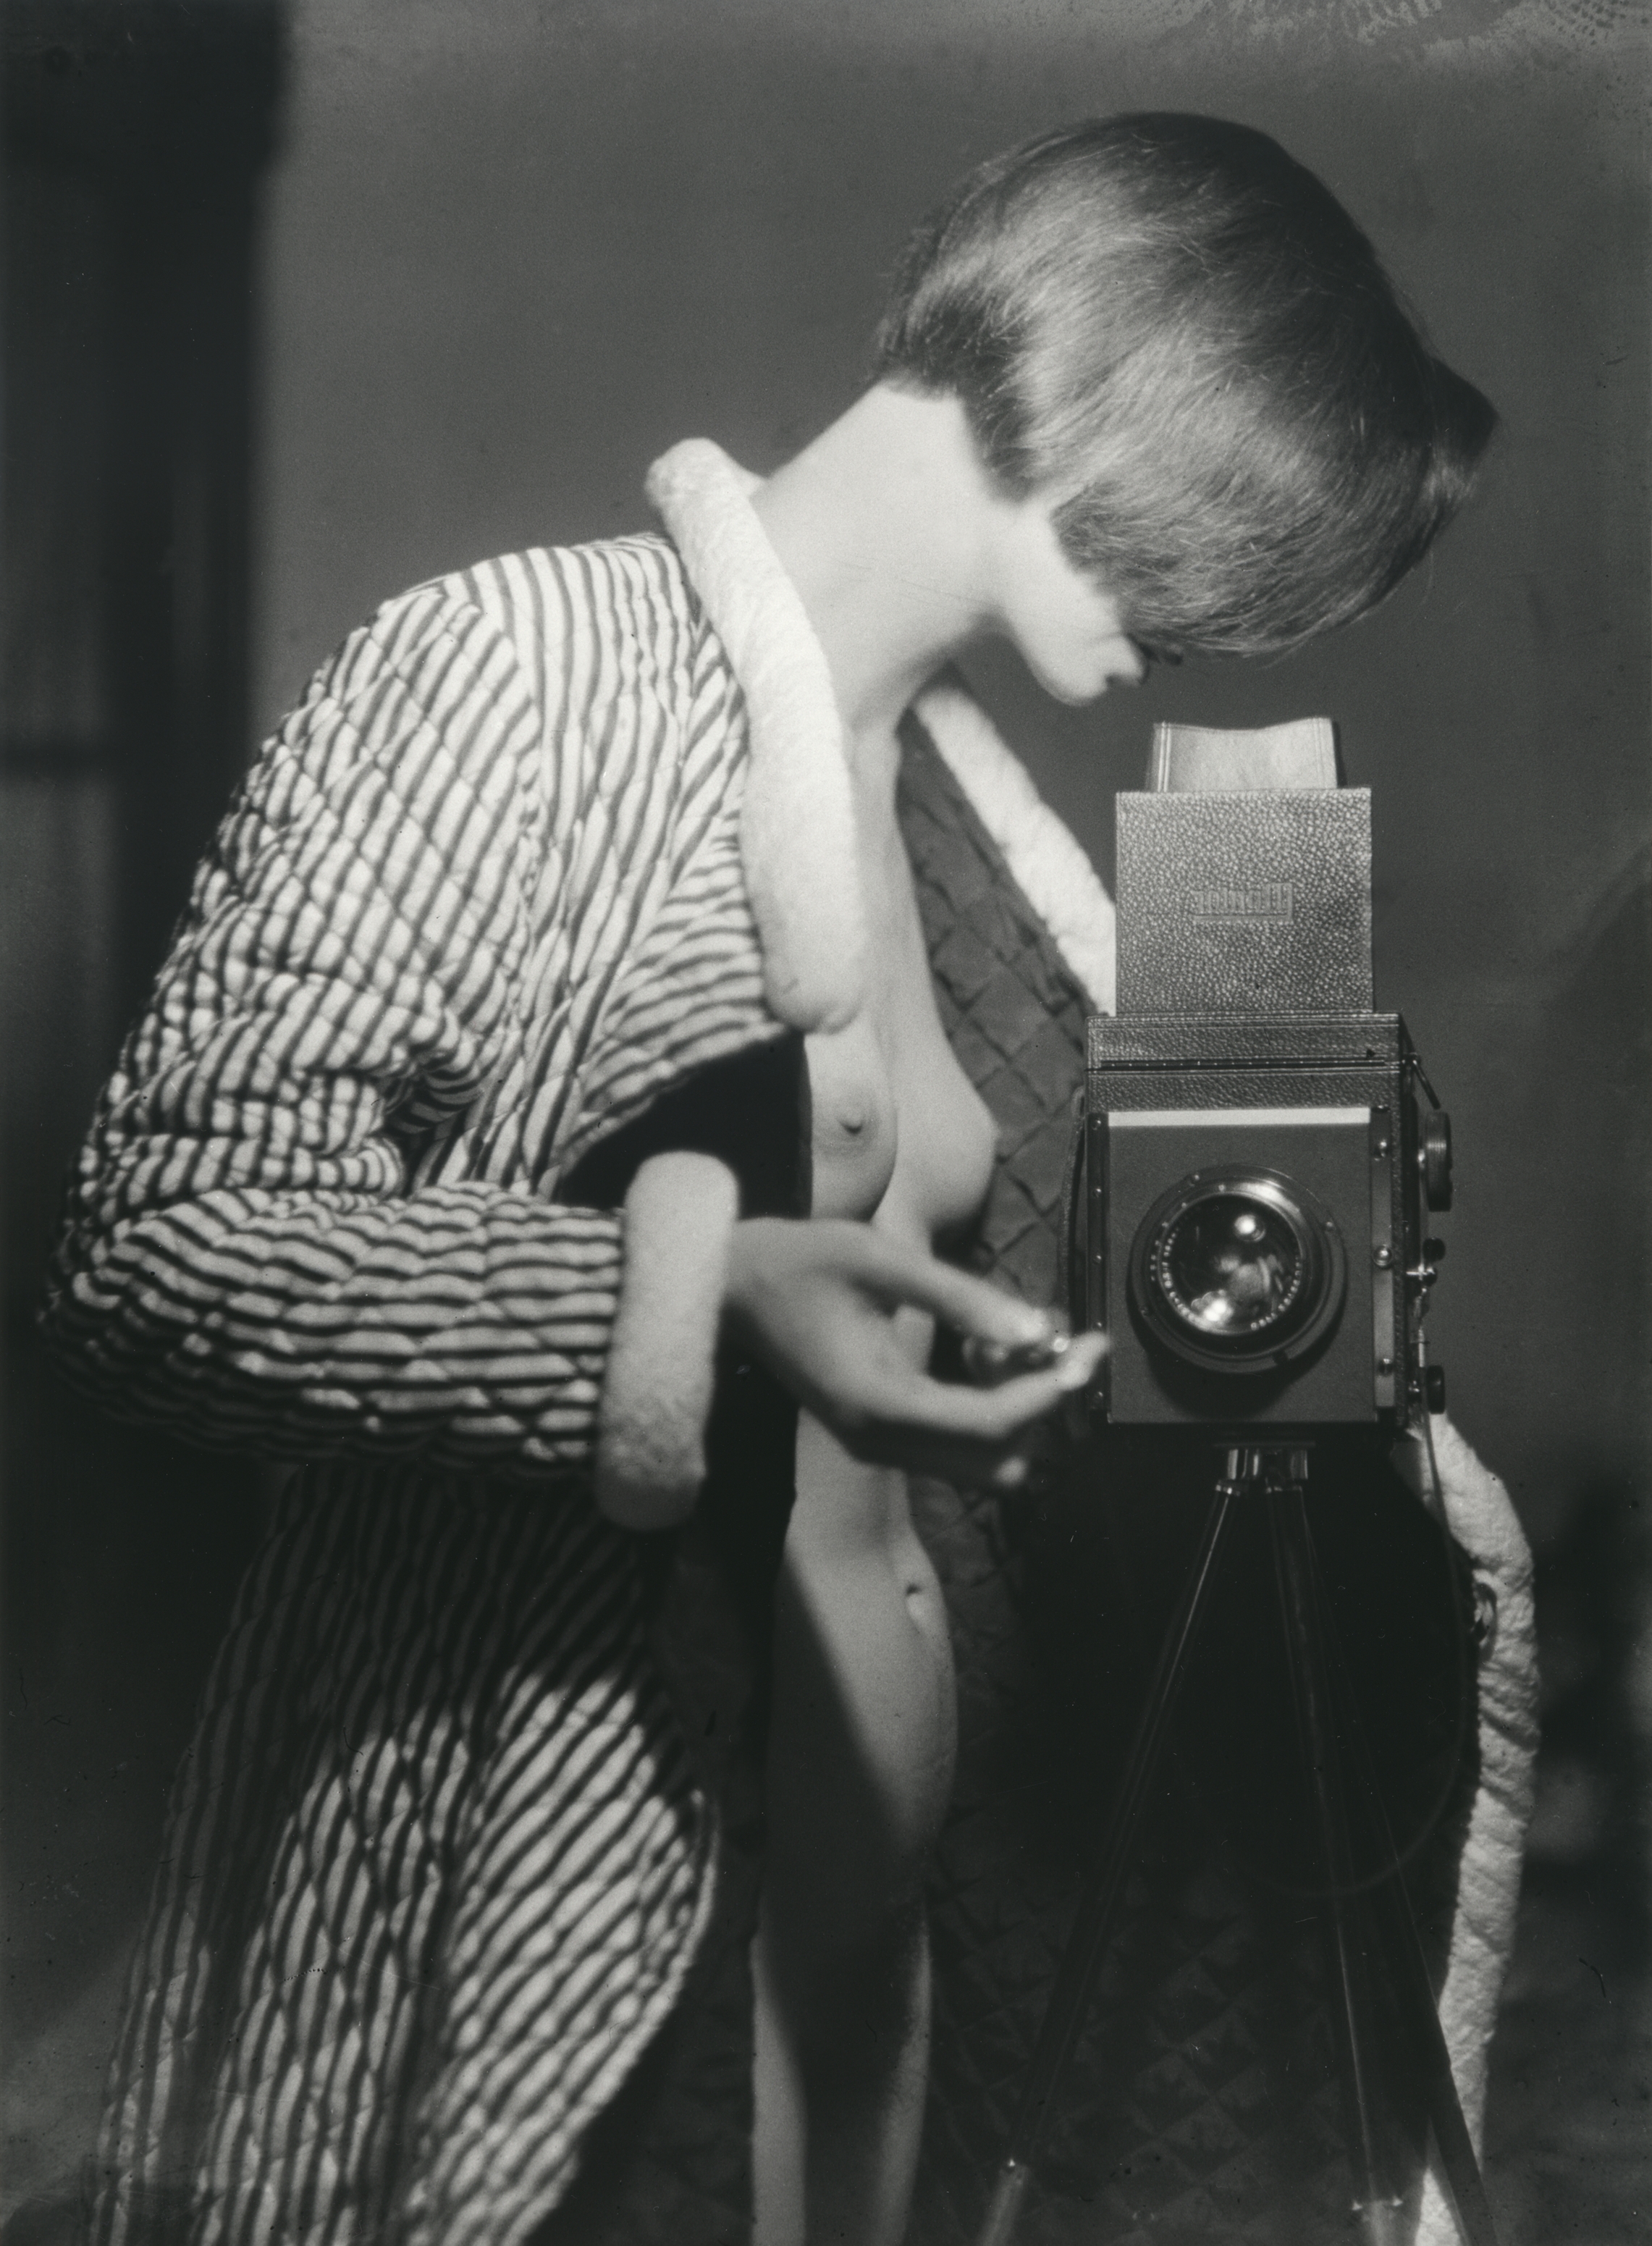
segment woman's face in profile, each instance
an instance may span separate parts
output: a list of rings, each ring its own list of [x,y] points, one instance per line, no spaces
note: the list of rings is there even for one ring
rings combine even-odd
[[[1093,701],[1112,684],[1139,684],[1146,673],[1146,657],[1130,635],[1118,603],[1092,574],[1077,568],[1060,543],[1053,521],[1055,503],[1048,495],[1037,494],[1006,507],[996,560],[998,627],[1014,644],[1038,684],[1057,701],[1074,705]]]

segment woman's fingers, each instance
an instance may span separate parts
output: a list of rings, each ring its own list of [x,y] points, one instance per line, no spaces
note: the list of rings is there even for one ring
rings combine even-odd
[[[1007,1488],[1025,1479],[1031,1432],[1091,1379],[1105,1344],[1093,1333],[1072,1340],[1050,1316],[860,1224],[758,1219],[737,1226],[726,1302],[737,1329],[776,1376],[857,1456],[867,1460]],[[949,1323],[972,1343],[983,1386],[939,1383],[916,1365],[893,1313],[908,1305]]]
[[[903,1427],[923,1438],[962,1439],[978,1445],[1006,1445],[1057,1409],[1065,1399],[1088,1386],[1105,1351],[1105,1337],[1091,1332],[1073,1339],[1054,1366],[1014,1377],[992,1388],[977,1388],[940,1382],[914,1368],[906,1378],[890,1380],[887,1394],[874,1407],[878,1418],[891,1430]]]
[[[758,1271],[786,1286],[825,1275],[829,1265],[887,1311],[909,1305],[940,1319],[965,1337],[1011,1356],[1050,1343],[1060,1329],[1050,1315],[867,1224],[836,1220],[792,1221],[750,1219],[737,1228],[736,1256],[742,1266],[755,1259]],[[741,1278],[736,1276],[735,1296],[741,1292]]]
[[[976,1277],[863,1227],[866,1251],[860,1282],[892,1307],[905,1304],[929,1312],[966,1337],[1011,1353],[1048,1342],[1057,1330],[1050,1316]]]

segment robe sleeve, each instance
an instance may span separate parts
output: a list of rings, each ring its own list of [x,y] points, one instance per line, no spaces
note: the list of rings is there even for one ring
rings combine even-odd
[[[518,1009],[556,1007],[574,970],[578,929],[559,925],[573,837],[547,829],[547,807],[565,803],[558,740],[506,632],[447,584],[394,602],[347,643],[262,756],[218,833],[153,993],[104,1092],[76,1172],[43,1321],[72,1379],[106,1405],[202,1442],[290,1458],[354,1453],[532,1479],[588,1467],[600,1446],[609,1344],[627,1288],[627,1212],[559,1207],[524,1187],[416,1181],[420,1156],[488,1101],[517,1096]],[[677,1368],[676,1482],[693,1478],[697,1399],[708,1385],[732,1199],[717,1165],[678,1170],[676,1192],[653,1191],[669,1231],[686,1198],[698,1210],[675,1322],[691,1361]]]

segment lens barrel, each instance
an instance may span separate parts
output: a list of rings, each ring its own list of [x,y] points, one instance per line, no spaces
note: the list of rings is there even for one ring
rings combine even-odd
[[[1282,1173],[1255,1166],[1236,1165],[1188,1173],[1152,1205],[1137,1230],[1131,1254],[1130,1281],[1134,1305],[1152,1337],[1193,1366],[1234,1374],[1268,1371],[1299,1358],[1323,1336],[1340,1311],[1346,1290],[1346,1260],[1336,1223],[1313,1194]]]

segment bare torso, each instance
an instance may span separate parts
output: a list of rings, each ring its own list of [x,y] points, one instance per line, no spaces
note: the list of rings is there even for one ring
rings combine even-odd
[[[797,1439],[797,1495],[778,1603],[764,1934],[759,1944],[758,2246],[801,2246],[805,2238],[851,2237],[872,2246],[899,2239],[910,2188],[927,2059],[928,1970],[920,1895],[923,1861],[938,1829],[951,1784],[956,1726],[950,1647],[940,1585],[912,1523],[904,1474],[858,1462],[806,1412]],[[871,964],[867,1009],[846,1031],[808,1039],[815,1215],[867,1219],[926,1249],[975,1214],[989,1184],[996,1140],[991,1119],[948,1047],[938,1015],[909,868],[894,813],[894,743],[860,745],[860,842]],[[908,1310],[901,1329],[917,1364],[928,1359],[930,1321]]]

